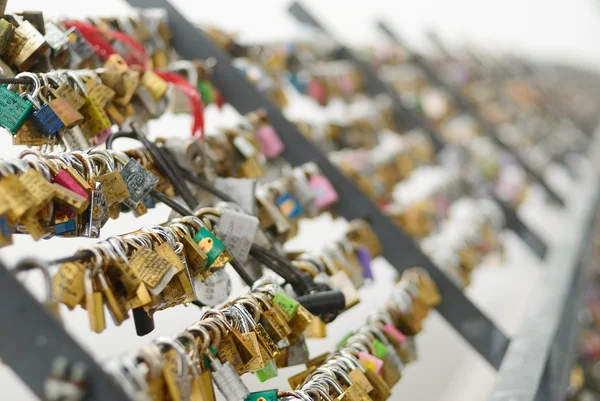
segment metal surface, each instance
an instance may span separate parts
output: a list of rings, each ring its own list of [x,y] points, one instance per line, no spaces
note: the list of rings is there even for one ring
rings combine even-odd
[[[494,368],[499,366],[509,341],[496,325],[466,298],[462,291],[455,286],[422,252],[409,236],[380,211],[376,204],[366,197],[356,185],[328,161],[327,157],[318,150],[315,145],[303,136],[295,125],[289,122],[274,103],[256,89],[231,63],[231,59],[208,38],[184,17],[172,4],[164,0],[128,0],[133,7],[149,8],[162,7],[168,12],[169,23],[174,35],[172,43],[176,50],[185,58],[190,59],[214,57],[217,62],[214,72],[214,84],[221,92],[225,100],[241,113],[245,113],[261,108],[265,109],[273,126],[280,135],[286,148],[282,156],[294,166],[310,161],[315,162],[335,187],[340,198],[335,211],[348,220],[361,217],[368,219],[383,244],[383,256],[399,271],[417,265],[425,268],[439,287],[443,301],[437,310]]]
[[[350,50],[344,46],[340,46],[337,53],[338,57],[351,61],[360,67],[361,71],[365,77],[365,86],[367,91],[372,94],[379,94],[384,93],[391,97],[394,104],[394,109],[401,115],[397,115],[397,119],[404,124],[403,128],[407,130],[417,127],[424,129],[436,143],[438,150],[444,145],[443,139],[438,134],[436,129],[423,119],[404,107],[396,91],[380,79],[376,72],[368,63],[355,57]],[[543,240],[526,225],[521,220],[513,209],[504,202],[493,196],[495,202],[501,207],[505,214],[506,218],[507,227],[519,235],[536,254],[539,258],[544,258],[547,251],[547,247]],[[329,35],[326,29],[300,4],[296,2],[291,5],[289,10],[299,21],[320,30]]]
[[[594,225],[597,221],[597,216],[593,215],[587,223],[588,227],[585,231],[584,239],[585,243],[574,273],[574,279],[563,309],[561,319],[549,353],[544,371],[535,397],[535,401],[565,401],[569,382],[571,369],[576,359],[576,341],[581,329],[578,319],[582,307],[583,297],[582,291],[584,286],[585,279],[586,264],[590,263],[593,255]],[[597,214],[600,207],[600,196],[599,195],[593,209]]]
[[[551,249],[548,265],[540,284],[540,290],[531,306],[520,330],[512,340],[501,366],[490,400],[495,401],[534,401],[541,382],[544,386],[540,390],[542,396],[554,394],[558,389],[556,384],[565,382],[552,375],[558,370],[565,372],[565,365],[568,361],[567,345],[569,338],[576,325],[572,325],[566,332],[559,330],[561,319],[564,313],[567,321],[571,311],[565,308],[573,294],[573,283],[577,282],[581,256],[585,249],[589,233],[588,227],[598,207],[598,185],[592,185],[578,198],[579,202],[565,225],[563,239]],[[554,353],[546,370],[546,375],[550,375],[552,382],[542,382],[542,378],[548,357],[551,353],[551,346],[558,332],[562,339]],[[555,361],[559,358],[560,365]]]
[[[471,115],[480,125],[483,129],[484,133],[495,143],[513,156],[517,162],[535,182],[542,186],[552,201],[553,201],[564,207],[564,200],[547,183],[541,173],[537,171],[532,167],[513,149],[500,140],[495,127],[487,120],[483,117],[475,105],[471,103],[468,99],[458,92],[456,88],[448,84],[429,64],[423,57],[415,53],[405,46],[396,33],[387,27],[384,22],[379,22],[378,27],[383,32],[393,41],[403,47],[406,51],[411,52],[411,61],[418,65],[432,82],[444,88],[461,109]]]
[[[517,234],[530,248],[536,255],[542,259],[546,256],[548,248],[547,244],[520,219],[513,207],[506,202],[494,196],[492,196],[496,203],[503,211],[507,228]]]
[[[560,323],[547,360],[544,372],[541,379],[535,398],[536,401],[564,401],[566,398],[566,391],[568,390],[570,371],[576,358],[575,341],[579,333],[580,329],[577,319],[581,301],[582,273],[578,272],[578,279],[573,284],[565,304]]]
[[[130,401],[122,389],[74,339],[66,332],[61,323],[47,313],[44,307],[29,293],[9,270],[0,262],[0,340],[0,357],[40,399],[44,399],[44,384],[55,360],[60,357],[64,357],[71,363],[80,362],[86,366],[86,401]]]

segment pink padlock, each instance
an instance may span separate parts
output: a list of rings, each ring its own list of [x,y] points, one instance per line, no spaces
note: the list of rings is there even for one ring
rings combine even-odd
[[[446,217],[449,209],[450,203],[448,199],[444,194],[440,193],[435,197],[435,203],[437,211],[439,216]]]
[[[327,100],[327,91],[323,84],[320,81],[312,79],[309,83],[307,87],[307,94],[316,101],[322,105],[326,104]]]
[[[102,144],[105,143],[108,138],[112,133],[111,129],[109,128],[107,128],[107,129],[101,132],[100,134],[93,138],[94,144],[97,146]]]
[[[57,184],[70,190],[87,199],[89,198],[88,192],[65,170],[60,170],[54,177],[53,181]]]
[[[397,342],[401,343],[405,341],[406,340],[406,336],[391,324],[388,324],[382,328],[382,331],[388,336],[394,338]]]
[[[283,151],[285,147],[279,136],[275,130],[271,125],[267,124],[263,124],[256,130],[256,137],[260,142],[262,146],[262,151],[267,159],[273,159],[279,156]]]
[[[309,181],[309,185],[313,192],[315,196],[315,205],[319,210],[323,210],[328,208],[335,204],[338,200],[338,195],[328,179],[322,175],[318,174],[312,174]]]
[[[359,355],[359,361],[362,366],[366,369],[372,370],[374,373],[381,374],[382,369],[383,365],[383,361],[380,359],[370,354],[360,350]]]
[[[345,75],[340,78],[340,79],[338,83],[338,86],[344,95],[348,96],[352,95],[355,91],[355,87],[354,83],[350,77],[351,76]]]

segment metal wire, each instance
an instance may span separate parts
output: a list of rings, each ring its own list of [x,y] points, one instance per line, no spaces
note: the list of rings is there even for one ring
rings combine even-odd
[[[16,78],[4,77],[0,77],[0,84],[11,84],[26,85],[33,86],[34,82],[30,79],[26,78]]]

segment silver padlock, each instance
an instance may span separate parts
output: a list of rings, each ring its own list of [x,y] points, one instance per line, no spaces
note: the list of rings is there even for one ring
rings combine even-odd
[[[87,210],[83,213],[82,220],[82,226],[80,232],[80,236],[92,238],[99,238],[100,234],[100,230],[103,225],[103,221],[107,220],[109,215],[104,193],[99,190],[93,190],[90,199],[90,205]]]
[[[181,90],[174,86],[173,89],[168,92],[168,106],[170,111],[175,114],[184,113],[191,113],[191,108],[189,100],[186,94]],[[183,75],[187,76],[189,84],[196,88],[198,81],[197,71],[192,61],[182,60],[173,62],[169,66],[169,70],[173,72],[184,73]]]
[[[80,64],[88,60],[94,56],[95,52],[94,48],[92,46],[83,36],[78,30],[73,28],[70,31],[69,49],[71,60],[69,68],[71,69],[75,69],[79,68]]]
[[[120,173],[130,193],[130,198],[129,198],[123,202],[134,210],[140,202],[141,202],[156,185],[158,182],[158,178],[140,164],[140,162],[134,159],[130,159],[125,166],[121,169]]]
[[[244,401],[250,392],[246,385],[238,374],[234,366],[229,362],[222,363],[212,355],[209,351],[207,355],[210,361],[210,365],[212,373],[213,380],[217,388],[225,398],[228,401]]]
[[[132,390],[130,396],[133,401],[149,401],[150,399],[148,391],[148,386],[145,375],[132,357],[125,357],[121,359],[121,376],[130,382],[130,390]]]
[[[288,355],[287,366],[292,366],[305,364],[308,360],[309,356],[309,352],[307,346],[304,334],[298,338],[294,344],[288,347]]]
[[[243,178],[225,178],[217,177],[214,182],[214,186],[221,191],[229,195],[236,203],[242,207],[244,211],[252,215],[256,215],[256,200],[255,196],[257,184],[255,179]]]
[[[179,166],[187,170],[190,170],[199,173],[202,171],[203,161],[203,156],[202,142],[195,138],[191,138],[169,137],[164,141],[164,145],[171,154],[173,155]]]
[[[221,210],[221,215],[216,226],[216,232],[233,256],[242,263],[246,263],[257,230],[259,225],[259,221],[257,217],[244,213],[235,211],[229,208],[225,208]]]
[[[67,151],[85,151],[91,147],[89,141],[83,132],[80,127],[77,126],[70,129],[65,129],[59,132],[60,140]]]
[[[224,303],[228,298],[232,290],[231,280],[229,274],[223,269],[216,269],[204,281],[198,277],[194,277],[192,281],[196,298],[203,304],[213,307]]]
[[[45,21],[45,37],[46,41],[50,47],[54,52],[58,52],[67,49],[69,43],[68,32],[65,30],[58,24],[53,21]]]
[[[295,199],[297,199],[307,217],[315,217],[318,213],[315,203],[316,199],[314,192],[310,186],[304,170],[303,170],[302,166],[293,169],[293,184],[291,188],[291,192]]]
[[[336,245],[326,246],[323,251],[330,259],[334,258],[338,260],[348,268],[346,269],[350,272],[349,276],[353,284],[356,288],[360,288],[364,283],[364,278],[361,270],[357,269],[355,265],[350,262],[345,255]]]
[[[159,108],[158,104],[148,89],[141,85],[139,85],[137,89],[135,94],[137,98],[140,102],[146,109],[151,116],[154,117],[158,114]]]

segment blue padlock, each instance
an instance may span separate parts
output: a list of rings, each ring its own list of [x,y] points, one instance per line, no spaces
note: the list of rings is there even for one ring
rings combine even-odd
[[[36,99],[31,95],[27,95],[28,99],[34,104],[34,111],[32,115],[32,120],[36,126],[47,138],[54,138],[59,130],[65,127],[63,122],[47,103],[40,106]]]

